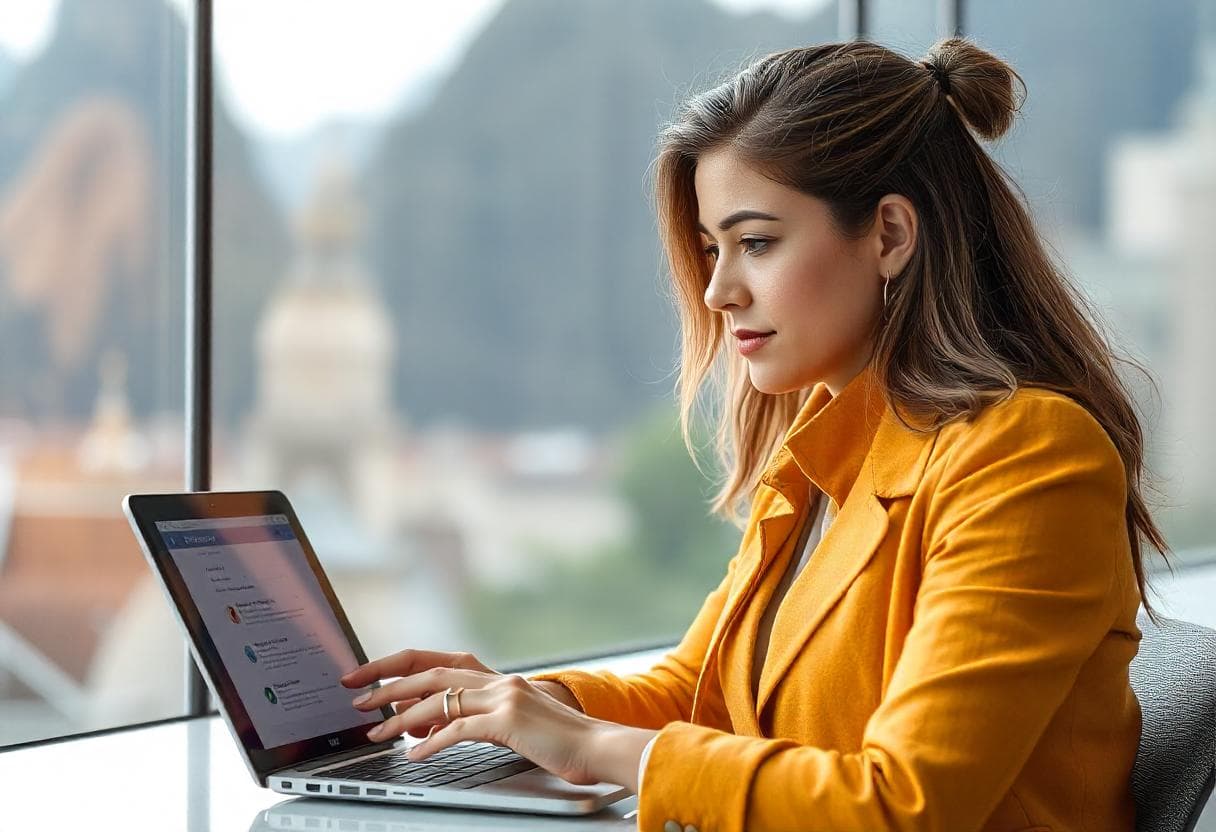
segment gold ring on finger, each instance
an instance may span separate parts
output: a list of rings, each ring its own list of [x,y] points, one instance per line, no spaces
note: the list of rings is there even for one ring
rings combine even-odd
[[[455,713],[455,718],[460,718],[463,716],[462,712],[462,708],[460,700],[460,694],[464,691],[464,687],[458,687],[452,691],[455,707],[454,709]]]
[[[442,706],[445,722],[451,722],[451,717],[449,711],[448,697],[452,690],[450,687],[443,692],[442,702]]]

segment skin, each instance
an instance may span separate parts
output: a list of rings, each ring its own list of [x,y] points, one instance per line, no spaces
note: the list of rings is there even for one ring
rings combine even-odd
[[[728,333],[740,329],[773,334],[760,349],[746,356],[751,381],[759,391],[774,394],[808,388],[822,380],[835,396],[872,358],[872,332],[881,314],[883,274],[896,279],[914,252],[918,218],[910,201],[896,193],[881,197],[867,231],[858,239],[845,238],[835,229],[824,201],[775,183],[725,149],[702,155],[694,177],[703,242],[713,270],[703,298],[708,308],[724,316]],[[419,761],[460,741],[480,739],[508,747],[575,785],[610,781],[638,792],[637,771],[643,749],[656,732],[588,717],[565,686],[496,673],[470,654],[407,650],[363,665],[341,679],[346,688],[363,689],[381,680],[395,679],[354,699],[355,708],[368,711],[392,704],[397,714],[368,731],[373,740],[386,741],[405,734],[425,738],[407,753]],[[460,716],[448,723],[443,716],[443,691],[460,687]]]
[[[369,730],[372,740],[385,741],[406,733],[427,738],[406,752],[410,759],[420,760],[464,740],[488,741],[511,748],[540,766],[573,784],[615,783],[638,792],[637,768],[645,745],[656,732],[595,719],[584,714],[565,686],[546,682],[530,683],[521,676],[498,674],[467,653],[445,653],[417,650],[408,650],[365,664],[340,679],[347,688],[361,688],[385,678],[401,677],[354,699],[356,709],[367,711],[392,703],[398,714]],[[447,723],[443,715],[443,693],[447,688],[465,687],[458,700],[462,716]]]
[[[917,227],[917,213],[909,200],[895,193],[881,197],[869,228],[859,240],[843,237],[832,222],[826,202],[772,181],[740,160],[727,148],[702,155],[694,174],[703,244],[714,270],[704,295],[706,307],[723,315],[728,333],[740,329],[775,333],[760,349],[746,356],[751,382],[761,392],[774,394],[809,388],[822,380],[835,396],[872,358],[872,332],[881,314],[883,274],[891,274],[894,282],[913,254]],[[741,210],[763,213],[776,219],[744,219],[723,230],[721,226]]]

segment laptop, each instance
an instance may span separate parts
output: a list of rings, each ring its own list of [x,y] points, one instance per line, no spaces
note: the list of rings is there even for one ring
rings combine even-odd
[[[573,785],[507,748],[486,742],[463,741],[416,763],[404,757],[408,748],[422,740],[408,736],[374,743],[365,735],[371,726],[394,715],[390,707],[366,714],[351,705],[358,691],[342,687],[338,678],[368,660],[287,498],[279,491],[128,495],[122,506],[187,637],[190,648],[255,781],[283,794],[561,815],[587,815],[631,794],[616,784]]]
[[[247,832],[278,832],[282,830],[337,830],[349,832],[491,832],[569,832],[574,828],[582,832],[597,829],[623,830],[637,827],[637,798],[633,797],[615,803],[592,816],[577,818],[484,812],[461,812],[446,808],[413,807],[409,812],[391,805],[354,801],[316,800],[305,798],[288,798],[272,807],[258,810]]]

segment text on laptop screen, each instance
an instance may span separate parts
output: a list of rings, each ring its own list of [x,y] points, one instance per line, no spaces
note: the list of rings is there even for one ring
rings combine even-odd
[[[382,720],[380,712],[362,713],[350,704],[357,692],[342,687],[338,679],[359,663],[306,559],[287,516],[278,514],[260,516],[164,521],[155,524],[190,593],[262,744],[267,749]]]

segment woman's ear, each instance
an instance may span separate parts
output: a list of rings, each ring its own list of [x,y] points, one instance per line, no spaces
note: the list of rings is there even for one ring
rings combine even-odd
[[[915,208],[909,199],[899,194],[887,194],[879,200],[876,211],[876,236],[880,274],[898,275],[911,258],[915,250],[918,227],[918,216]]]

